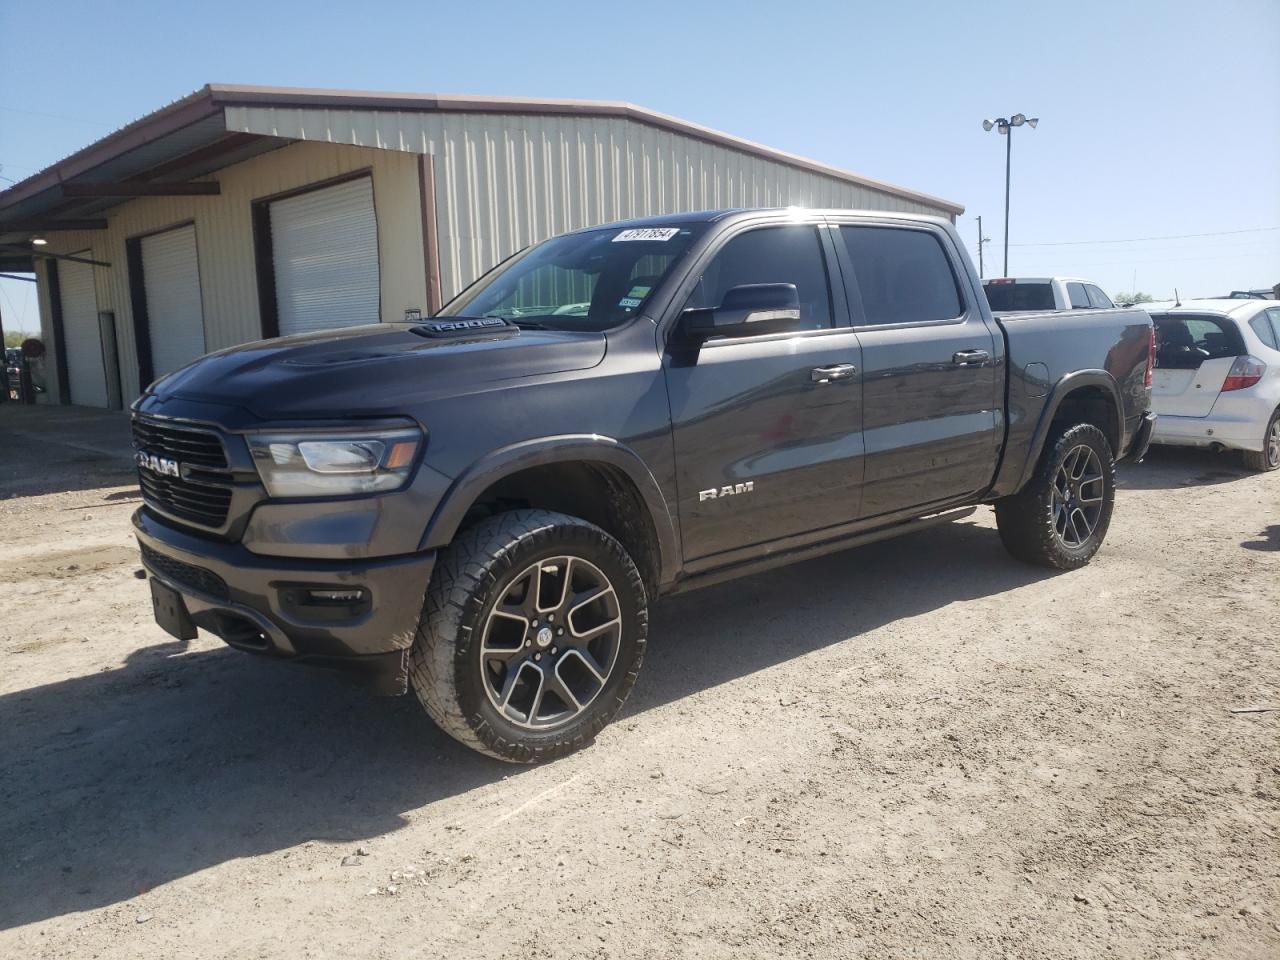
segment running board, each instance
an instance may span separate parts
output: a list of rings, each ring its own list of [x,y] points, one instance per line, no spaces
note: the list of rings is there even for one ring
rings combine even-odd
[[[777,552],[760,558],[729,565],[678,580],[666,593],[671,595],[766,571],[781,566],[889,539],[963,519],[976,512],[977,506],[969,506],[888,526],[854,535]]]

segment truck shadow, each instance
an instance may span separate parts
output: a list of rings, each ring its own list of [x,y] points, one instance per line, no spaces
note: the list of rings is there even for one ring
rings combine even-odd
[[[412,699],[378,700],[331,674],[260,660],[225,649],[189,652],[178,642],[139,648],[122,667],[0,696],[0,821],[5,879],[0,885],[0,929],[125,901],[152,887],[230,860],[282,851],[311,839],[354,841],[390,833],[433,816],[432,804],[503,778],[519,778],[522,770],[480,757],[436,730]],[[880,625],[973,598],[1000,594],[1051,576],[1051,572],[1017,564],[1004,553],[994,530],[966,524],[936,529],[673,598],[657,607],[645,671],[626,712],[632,715],[855,637]]]

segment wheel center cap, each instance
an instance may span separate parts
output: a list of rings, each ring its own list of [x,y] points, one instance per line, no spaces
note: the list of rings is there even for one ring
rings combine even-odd
[[[550,627],[542,627],[537,632],[535,636],[535,642],[538,647],[544,649],[550,646],[553,640],[554,634]]]

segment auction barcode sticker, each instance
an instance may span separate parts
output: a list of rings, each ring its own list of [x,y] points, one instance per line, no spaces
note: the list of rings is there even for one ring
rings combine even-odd
[[[613,242],[634,241],[668,241],[679,232],[679,228],[636,228],[623,230],[613,238]]]

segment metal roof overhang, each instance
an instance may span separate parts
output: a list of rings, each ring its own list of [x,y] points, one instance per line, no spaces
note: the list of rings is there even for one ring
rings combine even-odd
[[[100,192],[103,185],[127,184],[134,190],[154,189],[163,196],[166,185],[185,185],[222,168],[289,143],[287,139],[227,131],[223,108],[208,87],[130,124],[39,173],[0,193],[0,268],[12,272],[30,272],[41,252],[30,247],[32,237],[67,229],[99,229],[105,226],[102,212],[133,198],[129,195],[83,196]]]
[[[958,215],[965,208],[957,203],[859,175],[627,103],[615,102],[385,93],[211,84],[125,127],[0,193],[0,270],[29,272],[40,253],[30,247],[31,237],[61,229],[99,229],[106,226],[101,213],[132,198],[127,195],[84,196],[96,185],[123,184],[159,190],[166,184],[188,184],[228,166],[293,142],[291,138],[227,130],[226,106],[308,107],[356,110],[525,114],[625,118],[870,188]]]

